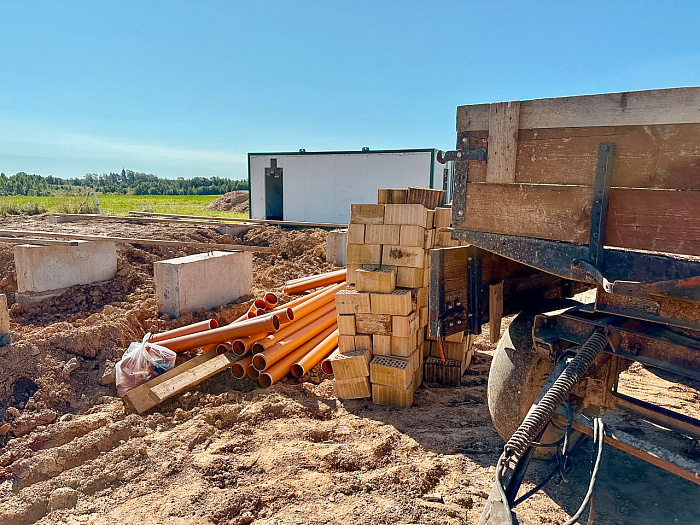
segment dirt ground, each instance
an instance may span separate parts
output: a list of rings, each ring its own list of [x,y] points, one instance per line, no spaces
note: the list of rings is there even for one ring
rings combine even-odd
[[[156,315],[151,263],[196,252],[190,249],[118,245],[118,276],[108,283],[73,287],[60,297],[26,309],[14,304],[10,312],[14,343],[0,354],[0,521],[1,525],[42,524],[261,524],[476,524],[492,484],[495,463],[504,445],[490,422],[485,393],[489,366],[495,345],[489,344],[487,330],[475,341],[476,353],[458,388],[423,385],[410,409],[385,408],[364,400],[344,402],[335,398],[329,377],[315,368],[300,381],[288,379],[268,389],[224,373],[161,405],[155,413],[143,416],[126,414],[113,384],[99,384],[104,371],[110,369],[131,341],[139,340],[148,331],[161,331],[211,317],[229,323],[248,307],[252,296],[238,303],[172,320]],[[699,487],[607,446],[596,492],[596,524],[700,523]],[[280,291],[284,280],[333,269],[324,259],[324,230],[285,231],[269,227],[250,230],[240,242],[275,247],[277,254],[254,254],[254,292]],[[137,225],[125,222],[49,224],[43,217],[0,219],[0,228],[51,230],[211,242],[233,241],[210,227],[178,225]],[[568,482],[557,480],[518,508],[518,515],[538,524],[562,523],[576,510],[588,483],[591,447],[585,446],[574,459],[578,467]],[[634,367],[624,377],[627,391],[699,417],[698,391],[690,386],[669,383],[644,368]],[[16,283],[11,245],[0,244],[0,290],[13,302]],[[523,490],[531,488],[550,467],[542,464],[529,474]]]
[[[229,192],[219,197],[203,209],[207,210],[228,211],[243,213],[249,213],[249,192],[246,190],[235,191]]]

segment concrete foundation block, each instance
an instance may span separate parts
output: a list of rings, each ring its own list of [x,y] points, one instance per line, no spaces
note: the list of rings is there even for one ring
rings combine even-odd
[[[244,235],[254,227],[254,225],[246,224],[232,224],[230,225],[221,225],[216,228],[218,232],[223,235],[227,234],[231,235],[235,237],[241,237]]]
[[[9,344],[10,334],[10,324],[8,307],[7,302],[7,298],[5,294],[0,294],[0,346],[4,346]]]
[[[329,232],[326,242],[326,261],[329,262],[335,263],[341,266],[346,266],[346,253],[348,238],[348,232],[347,228],[342,230],[337,230]]]
[[[116,244],[108,242],[77,241],[77,246],[43,245],[18,245],[14,247],[14,256],[17,274],[18,292],[18,303],[24,297],[39,297],[43,299],[48,296],[55,295],[64,289],[75,285],[96,283],[113,279],[117,271]]]
[[[158,311],[176,318],[184,313],[204,309],[209,309],[235,301],[242,296],[250,294],[252,283],[252,253],[240,251],[216,251],[208,253],[198,254],[154,263],[154,276]]]

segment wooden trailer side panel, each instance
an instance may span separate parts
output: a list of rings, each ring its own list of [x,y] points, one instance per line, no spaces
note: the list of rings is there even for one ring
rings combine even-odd
[[[487,141],[489,160],[486,166],[470,160],[465,192],[464,221],[457,228],[584,244],[588,242],[599,142],[615,142],[615,149],[610,187],[606,244],[617,247],[694,255],[700,255],[700,88],[675,89],[458,107],[458,141],[476,147]],[[455,171],[465,170],[465,162],[457,161]]]

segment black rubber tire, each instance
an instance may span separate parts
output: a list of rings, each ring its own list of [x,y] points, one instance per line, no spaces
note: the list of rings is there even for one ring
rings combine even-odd
[[[533,350],[532,326],[535,315],[582,305],[578,302],[567,298],[546,302],[536,311],[524,311],[517,315],[499,341],[490,367],[487,390],[488,406],[493,424],[501,437],[505,442],[513,435],[536,399],[553,367],[553,363],[546,359],[541,358]],[[541,439],[542,443],[552,442],[563,435],[563,430],[549,427]],[[552,452],[552,449],[541,449],[542,452]]]

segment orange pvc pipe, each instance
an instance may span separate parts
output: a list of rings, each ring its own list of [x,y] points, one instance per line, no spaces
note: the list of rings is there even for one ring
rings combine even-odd
[[[327,374],[333,374],[331,362],[333,358],[340,353],[339,348],[337,348],[328,356],[322,360],[321,365],[323,371]]]
[[[262,352],[279,341],[287,337],[313,322],[329,312],[335,310],[335,301],[329,301],[326,303],[318,306],[316,310],[310,313],[294,322],[289,324],[278,332],[267,336],[252,344],[252,351],[254,354]]]
[[[320,343],[312,349],[302,358],[291,366],[290,371],[294,377],[299,378],[306,374],[310,370],[325,358],[337,347],[338,341],[338,329],[337,328]]]
[[[261,316],[266,314],[268,312],[263,308],[258,308],[255,312],[255,317]]]
[[[263,372],[260,373],[259,380],[261,386],[267,388],[288,374],[291,366],[319,344],[326,338],[336,330],[336,327],[330,326],[314,337]]]
[[[261,332],[263,333],[236,339],[232,343],[232,349],[236,354],[240,356],[244,355],[251,350],[254,343],[270,335],[266,332]],[[288,324],[294,320],[294,311],[290,308],[284,308],[274,311],[280,319],[280,324]]]
[[[237,323],[233,323],[228,325],[203,332],[196,333],[165,340],[158,343],[176,352],[180,352],[205,345],[229,341],[244,336],[257,334],[263,332],[276,332],[279,328],[279,317],[274,312],[260,317]]]
[[[149,342],[154,343],[168,339],[200,332],[219,327],[218,323],[214,318],[209,320],[203,321],[167,331],[156,334],[152,334],[149,339]]]
[[[333,276],[340,275],[346,275],[346,269],[342,269],[337,271],[322,273],[323,274],[308,275],[293,279],[288,280],[284,283],[287,285],[295,284],[315,279],[319,277]]]
[[[252,356],[248,356],[235,362],[230,368],[230,370],[233,376],[238,379],[242,379],[246,377],[248,368],[251,364],[252,360]]]
[[[343,269],[334,272],[330,272],[310,277],[307,279],[297,282],[287,282],[282,290],[288,294],[294,294],[303,292],[318,287],[340,282],[345,281],[347,273],[347,269]]]
[[[247,377],[251,379],[258,379],[260,374],[260,372],[254,368],[251,363],[251,365],[249,365],[246,372],[247,372]]]
[[[219,355],[232,350],[232,342],[230,341],[225,341],[225,342],[217,344],[215,348],[215,350]]]
[[[265,303],[265,307],[267,310],[271,310],[275,308],[278,304],[279,300],[276,294],[272,293],[266,293],[263,299]]]
[[[300,318],[317,309],[319,305],[327,303],[332,300],[334,304],[335,294],[346,287],[346,282],[332,286],[313,298],[297,305],[292,308],[294,312],[295,318]]]
[[[320,288],[306,295],[297,298],[287,302],[279,306],[274,309],[275,311],[286,307],[292,307],[304,302],[310,299],[319,295],[329,288],[327,287],[323,288]]]
[[[337,321],[337,315],[333,304],[333,309],[329,312],[285,338],[279,341],[261,353],[254,354],[253,361],[253,366],[261,372],[312,338],[332,325],[336,325]]]

